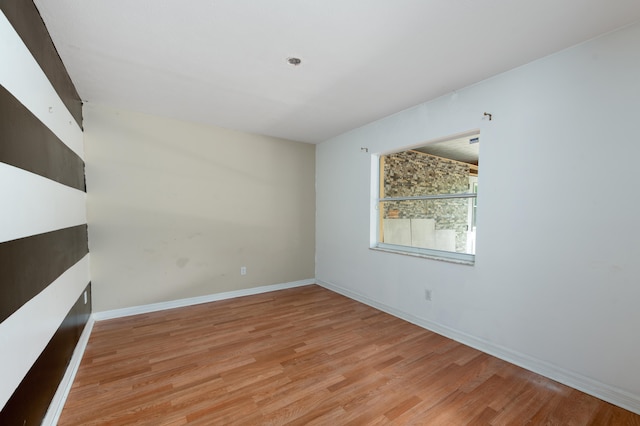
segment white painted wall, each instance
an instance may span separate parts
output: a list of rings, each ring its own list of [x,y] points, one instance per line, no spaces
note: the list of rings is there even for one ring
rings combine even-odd
[[[89,104],[84,108],[89,234],[94,311],[97,312],[314,278],[315,188],[315,147],[311,145],[102,107]],[[240,266],[247,266],[247,275],[240,276]]]
[[[28,236],[79,225],[86,223],[86,194],[82,191],[59,183],[22,169],[8,165],[0,162],[0,180],[3,184],[0,189],[0,198],[4,206],[11,206],[0,209],[0,223],[11,225],[0,227],[0,242],[8,241]]]
[[[326,141],[317,147],[317,250],[316,278],[323,284],[431,328],[640,412],[640,234],[635,227],[640,210],[635,184],[640,145],[636,139],[640,109],[640,25],[635,25],[532,63]],[[481,130],[476,266],[467,266],[369,250],[370,224],[371,153],[383,153],[474,129]],[[432,289],[433,302],[424,301],[424,288]],[[493,121],[482,120],[484,111],[493,113]],[[360,147],[369,147],[369,154],[361,152]]]

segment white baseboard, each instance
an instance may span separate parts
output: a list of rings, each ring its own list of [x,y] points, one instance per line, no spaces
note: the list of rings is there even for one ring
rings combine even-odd
[[[586,393],[640,415],[640,395],[635,395],[630,393],[538,359],[509,349],[444,326],[426,319],[420,318],[394,308],[360,294],[331,283],[316,279],[316,284],[335,292],[373,307],[414,324],[434,332],[531,371]]]
[[[93,313],[94,320],[97,321],[147,313],[169,309],[177,308],[245,296],[309,285],[316,283],[315,279],[307,279],[298,281],[257,287],[220,293],[169,301],[112,310]]]
[[[90,316],[86,324],[77,344],[65,373],[60,383],[44,418],[41,424],[44,426],[53,426],[57,425],[58,421],[79,367],[89,339],[94,323],[93,316]]]

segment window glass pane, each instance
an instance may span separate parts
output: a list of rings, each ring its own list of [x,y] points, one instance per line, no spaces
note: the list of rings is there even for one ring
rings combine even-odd
[[[479,154],[479,132],[470,133],[431,143],[410,150],[380,156],[378,230],[378,248],[422,255],[429,255],[457,260],[472,260],[475,254],[477,205]],[[410,199],[415,197],[428,197],[420,200]]]
[[[404,246],[470,254],[475,254],[475,227],[473,227],[475,198],[448,198],[446,199],[412,200],[380,202],[381,221],[380,242]]]
[[[470,176],[477,173],[473,165],[416,151],[406,151],[382,156],[381,164],[383,173],[383,178],[380,198],[407,197],[442,194],[456,194],[473,192],[470,186]]]

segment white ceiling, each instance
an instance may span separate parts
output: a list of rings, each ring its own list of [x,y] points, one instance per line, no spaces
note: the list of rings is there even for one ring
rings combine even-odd
[[[480,133],[474,133],[455,138],[433,143],[430,143],[412,150],[422,152],[429,154],[470,164],[479,165],[479,150],[481,137]],[[475,138],[477,140],[472,142]]]
[[[34,0],[83,101],[306,142],[317,143],[344,132],[563,49],[640,19],[640,0],[176,0]],[[285,62],[292,55],[304,61],[297,68]]]

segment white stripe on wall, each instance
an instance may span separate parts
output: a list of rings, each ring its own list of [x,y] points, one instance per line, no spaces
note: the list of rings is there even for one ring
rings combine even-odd
[[[16,167],[0,163],[0,194],[2,205],[0,212],[0,221],[3,225],[0,229],[0,243],[20,238],[87,223],[86,212],[86,194],[82,191],[78,190]]]
[[[62,101],[44,73],[30,52],[3,13],[0,13],[0,63],[0,83],[17,99],[26,107],[62,141],[79,156],[84,160],[83,137],[82,131]]]
[[[0,324],[0,348],[19,348],[19,350],[0,350],[0,407],[6,403],[53,336],[89,281],[89,254],[88,254],[66,271],[44,290],[25,304]]]

